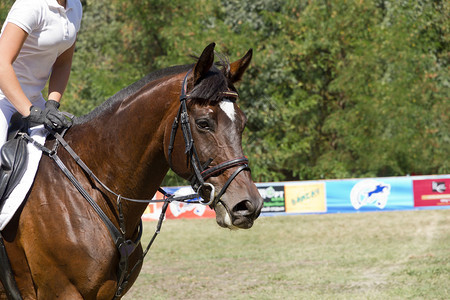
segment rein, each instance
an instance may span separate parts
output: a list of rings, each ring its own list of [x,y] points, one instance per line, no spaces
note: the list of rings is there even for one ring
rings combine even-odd
[[[209,159],[206,164],[202,165],[195,148],[189,121],[186,102],[189,98],[186,92],[187,88],[187,79],[191,69],[186,75],[183,81],[180,99],[180,107],[173,124],[168,151],[169,164],[172,169],[172,155],[176,133],[180,123],[185,143],[185,153],[187,157],[187,164],[192,166],[194,173],[190,184],[196,193],[189,195],[177,197],[166,192],[161,188],[157,188],[164,196],[163,200],[136,199],[124,197],[110,189],[93,173],[63,138],[67,128],[60,134],[51,129],[46,127],[50,134],[54,136],[56,140],[55,144],[51,150],[38,143],[24,132],[23,137],[55,161],[58,166],[66,176],[97,213],[108,229],[120,256],[119,260],[118,281],[114,299],[120,298],[127,286],[130,276],[144,259],[157,236],[160,232],[167,208],[170,202],[174,201],[191,203],[197,203],[205,205],[214,205],[220,199],[236,176],[243,170],[250,170],[247,157],[241,157],[209,167],[213,159]],[[134,241],[126,239],[125,222],[122,206],[122,200],[141,203],[147,203],[164,202],[156,229],[144,252],[128,273],[128,263],[129,257],[139,245],[142,234],[142,219],[137,229],[138,237]],[[104,189],[117,198],[117,205],[119,230],[57,155],[59,144],[63,147],[83,170]],[[209,178],[218,176],[228,169],[238,167],[232,174],[216,196],[214,185],[204,182]],[[201,199],[199,193],[205,187],[210,190],[210,197],[209,201],[193,200],[197,198]],[[237,97],[237,93],[230,91],[222,93],[227,96]],[[73,114],[68,117],[73,118]]]

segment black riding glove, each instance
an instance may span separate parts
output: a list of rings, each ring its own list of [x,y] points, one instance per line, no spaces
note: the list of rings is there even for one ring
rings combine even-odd
[[[29,128],[43,124],[44,124],[45,117],[42,110],[38,107],[32,106],[30,108],[30,115],[25,118],[27,120]]]
[[[59,107],[59,102],[52,100],[47,100],[45,109],[43,112],[39,107],[31,106],[30,109],[30,114],[27,118],[28,124],[30,128],[39,125],[44,124],[53,129],[61,129],[70,126],[70,122],[66,118],[58,109]]]
[[[44,123],[48,126],[53,129],[60,129],[65,128],[70,126],[70,123],[66,118],[58,109],[60,105],[60,103],[56,101],[52,100],[48,100],[46,103],[44,112],[43,113],[45,117]]]

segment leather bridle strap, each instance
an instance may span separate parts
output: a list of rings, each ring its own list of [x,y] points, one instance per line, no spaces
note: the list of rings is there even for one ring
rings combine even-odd
[[[244,170],[250,170],[249,166],[247,164],[243,164],[245,165],[242,165],[233,172],[233,174],[229,177],[227,181],[224,185],[219,193],[216,197],[217,200],[221,200],[220,199],[227,189],[230,184],[239,173]]]
[[[226,191],[228,187],[234,179],[241,171],[246,170],[251,171],[248,163],[248,159],[245,157],[243,157],[227,161],[209,168],[205,170],[201,173],[202,178],[205,182],[209,178],[218,176],[222,174],[225,170],[236,167],[240,167],[235,170],[222,187],[219,193],[212,198],[208,204],[217,203]],[[191,184],[194,188],[201,189],[202,187],[194,176]]]
[[[227,169],[230,168],[240,165],[244,165],[248,167],[248,159],[245,157],[241,157],[243,158],[239,158],[224,162],[218,165],[209,168],[203,171],[201,175],[205,181],[206,180],[211,177],[217,176],[218,175]]]
[[[246,170],[250,171],[247,158],[243,157],[224,162],[209,168],[205,168],[214,160],[210,158],[203,167],[198,156],[194,143],[190,126],[186,102],[189,98],[187,91],[187,79],[192,70],[191,68],[186,74],[183,80],[180,98],[180,106],[176,117],[172,125],[172,129],[168,149],[168,159],[169,165],[173,170],[172,160],[172,156],[176,134],[180,124],[185,144],[185,150],[187,166],[191,165],[194,172],[191,182],[191,186],[198,194],[201,189],[205,187],[210,188],[210,200],[202,203],[202,204],[209,205],[216,203],[225,192],[228,187],[234,179],[241,171]],[[205,182],[208,178],[220,175],[221,173],[230,168],[239,167],[228,179],[217,196],[215,194],[215,189],[213,185]],[[233,91],[228,91],[223,94],[229,97],[237,97],[237,93]]]

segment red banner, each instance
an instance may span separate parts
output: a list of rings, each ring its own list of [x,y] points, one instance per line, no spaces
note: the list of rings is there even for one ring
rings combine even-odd
[[[180,202],[175,201],[170,203],[168,208],[166,212],[166,219],[172,219],[189,218],[193,219],[200,218],[215,218],[215,212],[208,206],[200,204],[191,204]],[[142,217],[142,221],[147,221],[158,220],[162,209],[163,203],[152,203],[148,205],[148,206]],[[181,193],[188,194],[192,193],[189,187],[180,189]],[[158,191],[153,199],[164,199],[162,194]]]
[[[446,178],[441,179],[435,179],[417,180],[413,180],[414,205],[415,207],[430,206],[437,206],[450,205],[450,179]]]

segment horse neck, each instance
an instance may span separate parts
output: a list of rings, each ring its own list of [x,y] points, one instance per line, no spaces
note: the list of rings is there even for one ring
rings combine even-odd
[[[177,111],[178,103],[178,94],[173,92],[180,90],[180,84],[183,74],[171,78],[150,83],[135,94],[115,103],[94,118],[84,123],[75,125],[69,132],[68,141],[86,164],[101,181],[115,192],[125,197],[139,199],[151,199],[162,181],[169,168],[164,152],[164,142],[165,130],[170,127],[171,123]],[[127,231],[135,227],[147,205],[125,202],[124,207],[125,219],[129,221]],[[115,197],[110,197],[108,201],[115,202]]]

